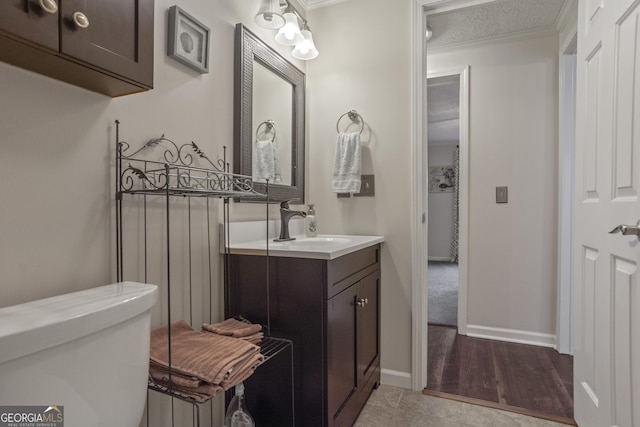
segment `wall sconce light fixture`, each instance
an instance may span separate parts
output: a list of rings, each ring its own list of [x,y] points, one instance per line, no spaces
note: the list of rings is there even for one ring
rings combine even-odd
[[[308,60],[313,59],[317,57],[319,53],[317,49],[314,44],[312,34],[308,26],[305,21],[304,28],[301,32],[303,36],[303,40],[295,46],[292,52],[292,56],[298,59],[304,60]]]
[[[308,60],[316,58],[319,53],[314,43],[312,34],[307,24],[306,20],[295,8],[292,4],[285,0],[262,0],[261,6],[255,18],[255,22],[263,28],[279,30],[274,39],[279,43],[286,46],[294,46],[292,53],[292,57],[302,60]],[[282,13],[283,5],[286,12]],[[283,1],[282,6],[279,1]]]
[[[277,29],[283,26],[285,22],[285,20],[281,12],[279,0],[262,0],[260,8],[254,19],[259,26],[269,29]]]
[[[279,43],[286,46],[294,46],[301,42],[304,38],[299,27],[297,15],[292,11],[294,10],[289,5],[284,13],[285,23],[279,30],[274,39]]]

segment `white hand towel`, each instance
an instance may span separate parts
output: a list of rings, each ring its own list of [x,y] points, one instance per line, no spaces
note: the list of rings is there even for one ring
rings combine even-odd
[[[332,185],[332,190],[337,193],[359,193],[361,186],[361,158],[360,133],[341,133],[338,135],[335,152]]]
[[[276,147],[272,140],[268,140],[264,141],[256,141],[255,155],[253,161],[253,180],[257,182],[265,182],[268,178],[271,183],[276,183],[281,182],[281,178]]]

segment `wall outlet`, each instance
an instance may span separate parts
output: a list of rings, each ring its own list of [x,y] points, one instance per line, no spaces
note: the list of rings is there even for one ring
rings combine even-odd
[[[501,187],[496,187],[496,203],[508,203],[508,187],[506,186],[499,186]]]
[[[354,194],[355,197],[371,197],[375,196],[375,182],[374,175],[361,175],[361,188],[359,193]]]

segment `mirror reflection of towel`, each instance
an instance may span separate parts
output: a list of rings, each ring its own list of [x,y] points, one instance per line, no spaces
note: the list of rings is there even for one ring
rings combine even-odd
[[[277,183],[282,181],[278,161],[277,147],[272,140],[268,140],[264,141],[256,141],[255,156],[253,160],[253,181],[258,182],[266,182],[267,178],[272,183]]]
[[[360,133],[345,133],[341,132],[338,136],[335,150],[332,185],[332,190],[337,193],[359,193],[361,186],[361,158]]]

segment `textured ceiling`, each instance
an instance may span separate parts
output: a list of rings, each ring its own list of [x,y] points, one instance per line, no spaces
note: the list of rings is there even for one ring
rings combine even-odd
[[[459,138],[459,75],[433,78],[428,79],[428,91],[427,95],[428,103],[428,139],[430,143],[437,142],[457,142]]]
[[[427,20],[429,27],[433,30],[433,35],[428,44],[430,48],[438,47],[532,31],[554,28],[566,0],[499,0],[493,2],[437,14],[428,15]]]
[[[452,46],[474,41],[555,28],[561,12],[567,0],[499,0],[488,3],[427,16],[427,21],[433,32],[433,36],[428,43],[428,48]],[[453,82],[443,77],[428,80],[428,143],[436,143],[456,141],[459,137],[459,80]]]

